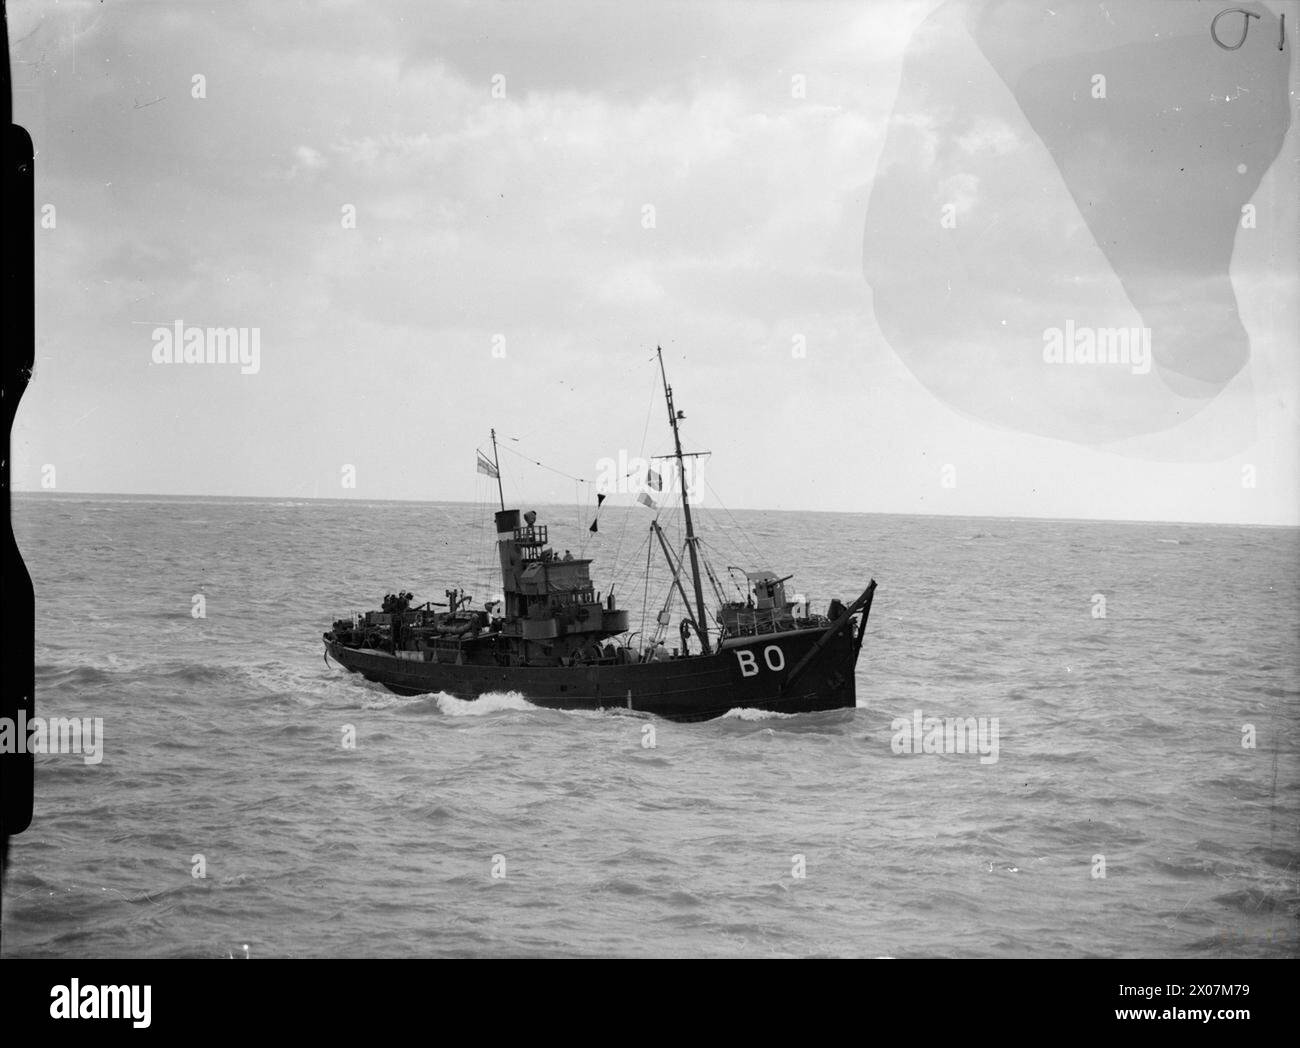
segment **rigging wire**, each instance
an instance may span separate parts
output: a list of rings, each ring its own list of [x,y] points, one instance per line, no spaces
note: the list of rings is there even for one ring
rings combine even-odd
[[[579,477],[551,466],[506,446],[500,445],[499,450],[508,452],[518,458],[569,479],[586,484],[592,483],[585,478]]]
[[[767,562],[767,557],[755,544],[747,529],[742,526],[723,502],[706,478],[701,478],[718,504],[736,529],[747,540],[756,559],[754,567],[758,567]],[[737,545],[737,551],[741,552]]]
[[[650,398],[647,410],[638,457],[644,459],[644,454],[650,422],[653,412],[657,391],[657,384],[652,370]],[[614,558],[614,565],[616,569],[619,564],[627,528],[628,514],[624,513],[623,521]]]
[[[648,606],[648,598],[650,574],[650,548],[648,540],[647,543],[647,551],[645,577],[645,584],[643,594],[643,603],[641,619],[641,627],[640,631],[644,642],[646,619],[646,610]]]
[[[715,596],[719,605],[725,604],[726,600],[718,579],[713,569],[708,557],[704,555],[706,545],[701,539],[701,558],[704,563],[705,570],[710,582]],[[717,617],[715,613],[715,621]]]
[[[721,581],[710,568],[710,578],[721,603],[725,603],[726,599],[723,592],[724,587]],[[745,589],[736,582],[733,576],[729,572],[728,579],[728,584],[735,589],[742,601],[748,596]],[[709,547],[722,561],[733,559],[725,551],[710,542]]]
[[[480,473],[476,474],[480,481],[477,485],[476,498],[478,505],[478,522],[480,531],[473,576],[475,587],[479,585],[480,580],[488,578],[487,543],[487,504],[484,498],[484,480],[491,479]]]
[[[656,513],[655,519],[666,534],[671,534],[678,529],[681,510],[680,502],[665,502]],[[665,610],[670,610],[674,599],[675,586],[673,581],[672,564],[667,563],[668,574],[666,578],[656,581],[656,605],[662,603]],[[662,640],[667,625],[656,620],[656,628],[655,635],[656,643]],[[653,529],[649,529],[647,540],[649,544],[647,571],[647,582],[649,573],[649,560],[654,548]],[[685,540],[683,540],[682,553],[679,557],[679,574],[684,566],[684,561],[680,558],[685,555]],[[693,618],[693,613],[688,602],[685,614]]]

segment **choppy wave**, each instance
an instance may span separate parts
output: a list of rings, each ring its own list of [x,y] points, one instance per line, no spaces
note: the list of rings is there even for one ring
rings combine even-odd
[[[491,692],[483,693],[473,700],[464,700],[441,692],[434,697],[440,712],[448,716],[479,716],[506,711],[539,710],[520,693],[511,691],[509,692]]]
[[[795,720],[798,715],[750,708],[738,708],[731,708],[723,715],[723,719],[732,719],[746,721],[759,721],[781,719]]]

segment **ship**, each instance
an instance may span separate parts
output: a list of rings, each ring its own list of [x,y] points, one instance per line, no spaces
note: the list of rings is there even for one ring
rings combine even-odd
[[[671,624],[669,605],[656,617],[654,633],[631,631],[628,611],[618,607],[614,590],[601,594],[592,578],[592,559],[555,553],[546,523],[538,523],[536,512],[506,507],[496,430],[491,431],[492,459],[478,451],[478,469],[495,479],[500,510],[493,513],[502,589],[499,597],[476,608],[463,587],[444,590],[446,601],[417,603],[409,590],[386,594],[379,609],[337,619],[324,635],[325,659],[403,696],[443,693],[467,701],[490,693],[515,692],[536,707],[566,710],[622,709],[675,721],[706,721],[738,709],[798,714],[856,707],[856,670],[877,585],[873,577],[854,601],[829,600],[824,613],[814,613],[806,601],[786,599],[787,577],[762,567],[728,568],[745,581],[729,601],[706,560],[706,571],[716,599],[708,615],[700,564],[704,559],[691,510],[680,428],[686,414],[676,408],[660,349],[656,350],[675,451],[669,457],[679,476],[685,552],[674,552],[657,517],[648,525],[670,571],[669,602],[680,600],[677,645],[664,643]]]

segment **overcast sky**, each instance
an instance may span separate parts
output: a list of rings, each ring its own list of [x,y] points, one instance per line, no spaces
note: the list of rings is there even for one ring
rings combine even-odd
[[[669,450],[653,347],[662,344],[689,446],[709,451],[707,482],[729,507],[1300,523],[1296,129],[1289,119],[1297,4],[1262,4],[1241,49],[1217,48],[1208,27],[1223,3],[777,3],[87,3],[11,3],[16,118],[37,142],[37,365],[12,435],[16,489],[96,492],[471,500],[484,489],[473,464],[493,425],[528,457],[594,481],[602,458]],[[259,366],[156,363],[157,329],[184,326],[258,329]],[[1151,368],[1045,361],[1046,331],[1148,327]],[[530,501],[573,502],[573,482],[511,464],[506,477]],[[1240,36],[1241,15],[1217,27],[1226,44]],[[1277,13],[1286,11],[1289,39],[1279,52]]]

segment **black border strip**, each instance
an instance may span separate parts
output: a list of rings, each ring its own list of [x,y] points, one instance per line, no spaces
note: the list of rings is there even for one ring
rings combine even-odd
[[[34,596],[31,581],[13,533],[11,514],[11,434],[19,402],[29,382],[34,364],[35,328],[34,271],[34,147],[27,130],[12,124],[12,101],[7,18],[4,0],[0,0],[0,90],[7,132],[2,200],[9,217],[4,237],[3,275],[8,323],[0,372],[0,410],[3,414],[4,451],[0,466],[0,505],[6,529],[0,554],[0,628],[4,646],[0,647],[0,716],[15,724],[22,709],[30,719],[34,714]],[[7,871],[9,838],[26,830],[32,821],[34,793],[34,756],[30,753],[0,753],[0,895]]]

